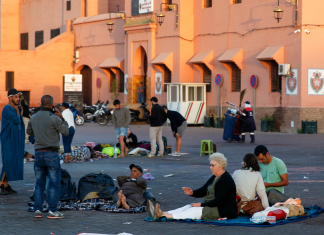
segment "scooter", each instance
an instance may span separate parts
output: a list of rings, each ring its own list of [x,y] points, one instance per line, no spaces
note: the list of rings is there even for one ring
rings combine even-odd
[[[90,106],[86,106],[84,103],[83,108],[83,115],[86,122],[89,122],[94,121],[94,116],[95,112],[99,109],[100,104],[102,104],[100,100],[98,100],[95,105]]]
[[[86,121],[87,120],[93,120],[95,117],[98,123],[98,124],[103,125],[107,125],[109,120],[106,114],[106,105],[107,107],[109,103],[108,99],[104,105],[103,102],[98,105],[98,109],[96,110],[94,114],[90,114],[90,113],[85,114]]]
[[[70,110],[72,111],[75,123],[77,124],[75,125],[82,126],[84,123],[84,119],[82,115],[80,115],[80,114],[76,108],[77,105],[70,104]]]
[[[134,121],[147,121],[147,122],[149,121],[148,117],[150,112],[149,111],[146,107],[149,105],[143,103],[139,108],[139,109],[143,109],[144,113],[144,117],[143,118],[139,118],[140,112],[139,110],[129,109],[130,110],[131,120]]]

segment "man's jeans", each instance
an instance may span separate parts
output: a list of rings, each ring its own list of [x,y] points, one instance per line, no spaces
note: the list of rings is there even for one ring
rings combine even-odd
[[[163,155],[164,151],[164,147],[162,137],[162,126],[157,126],[159,127],[150,127],[150,135],[151,147],[151,151],[150,155],[155,155],[156,153],[156,142],[158,143],[159,149],[159,155]]]
[[[284,202],[289,199],[289,197],[283,194],[279,191],[275,189],[271,189],[267,192],[268,202],[269,200],[269,205],[271,206],[278,202]]]
[[[57,211],[57,207],[60,195],[61,181],[61,168],[59,155],[57,152],[41,151],[35,150],[35,158],[34,167],[36,182],[35,190],[34,195],[35,202],[34,207],[35,211],[38,210],[42,211],[44,200],[44,192],[46,184],[46,177],[49,177],[48,199],[47,201],[49,205],[49,210],[53,212]]]

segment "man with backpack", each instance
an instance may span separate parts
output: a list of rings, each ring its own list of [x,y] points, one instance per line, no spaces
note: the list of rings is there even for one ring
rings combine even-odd
[[[157,143],[159,147],[159,151],[157,155],[159,157],[163,157],[164,149],[162,137],[162,127],[164,123],[166,120],[166,114],[162,108],[158,103],[158,99],[156,97],[152,97],[150,100],[152,104],[151,114],[148,117],[150,121],[150,132],[151,150],[150,154],[146,157],[150,158],[154,158],[156,153],[156,143]]]

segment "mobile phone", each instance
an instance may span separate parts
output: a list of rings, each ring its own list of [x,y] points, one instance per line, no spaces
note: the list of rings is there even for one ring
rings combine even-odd
[[[55,114],[56,112],[56,110],[54,106],[53,105],[52,112],[53,113]]]

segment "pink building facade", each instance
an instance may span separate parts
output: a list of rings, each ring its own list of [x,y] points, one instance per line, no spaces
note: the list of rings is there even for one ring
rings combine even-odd
[[[65,69],[47,70],[55,75],[57,82],[62,84],[62,76],[67,73],[83,74],[84,100],[88,103],[94,103],[97,99],[106,100],[117,96],[123,103],[137,103],[139,82],[145,82],[147,100],[152,96],[157,96],[162,104],[167,104],[167,96],[164,83],[207,83],[207,114],[214,113],[220,108],[223,114],[227,108],[226,101],[239,104],[240,91],[246,89],[245,99],[255,103],[255,117],[259,131],[261,118],[272,115],[276,123],[276,129],[283,132],[292,132],[291,123],[294,122],[294,133],[300,126],[301,120],[318,120],[318,132],[324,133],[324,89],[323,85],[324,71],[323,46],[320,39],[324,36],[324,16],[320,13],[324,3],[320,0],[280,0],[279,4],[284,13],[279,25],[272,12],[278,5],[276,0],[266,0],[262,1],[246,0],[239,1],[235,0],[218,1],[198,0],[175,0],[77,1],[72,1],[72,8],[70,12],[62,13],[67,4],[65,0],[52,7],[50,13],[46,14],[45,4],[53,1],[17,1],[20,10],[14,27],[5,27],[1,9],[1,45],[0,58],[2,49],[19,49],[11,46],[21,43],[20,38],[6,41],[6,35],[14,30],[18,35],[27,32],[34,32],[43,28],[49,36],[50,30],[60,28],[61,32],[70,32],[69,20],[73,20],[71,28],[75,43],[66,44],[68,55],[60,55],[69,61]],[[160,12],[161,3],[173,3],[172,11],[163,4],[164,23],[160,26],[157,21],[157,16]],[[49,16],[56,20],[38,24],[36,15],[41,16],[40,11]],[[161,94],[156,92],[156,74],[161,74],[162,80]],[[252,75],[258,77],[254,100],[250,80]],[[290,74],[279,75],[277,70],[286,68],[279,65],[290,65]],[[220,74],[223,82],[219,90],[215,83],[215,76]],[[115,24],[111,33],[107,29],[107,21],[111,21]],[[28,50],[33,50],[33,38],[30,38]],[[152,3],[152,8],[148,10],[143,7]],[[1,74],[1,81],[5,81],[4,74]],[[297,10],[293,2],[298,2]],[[54,39],[47,38],[49,44]],[[47,55],[50,60],[54,60],[51,55]],[[99,79],[100,87],[96,86]],[[297,11],[297,24],[295,21]]]

